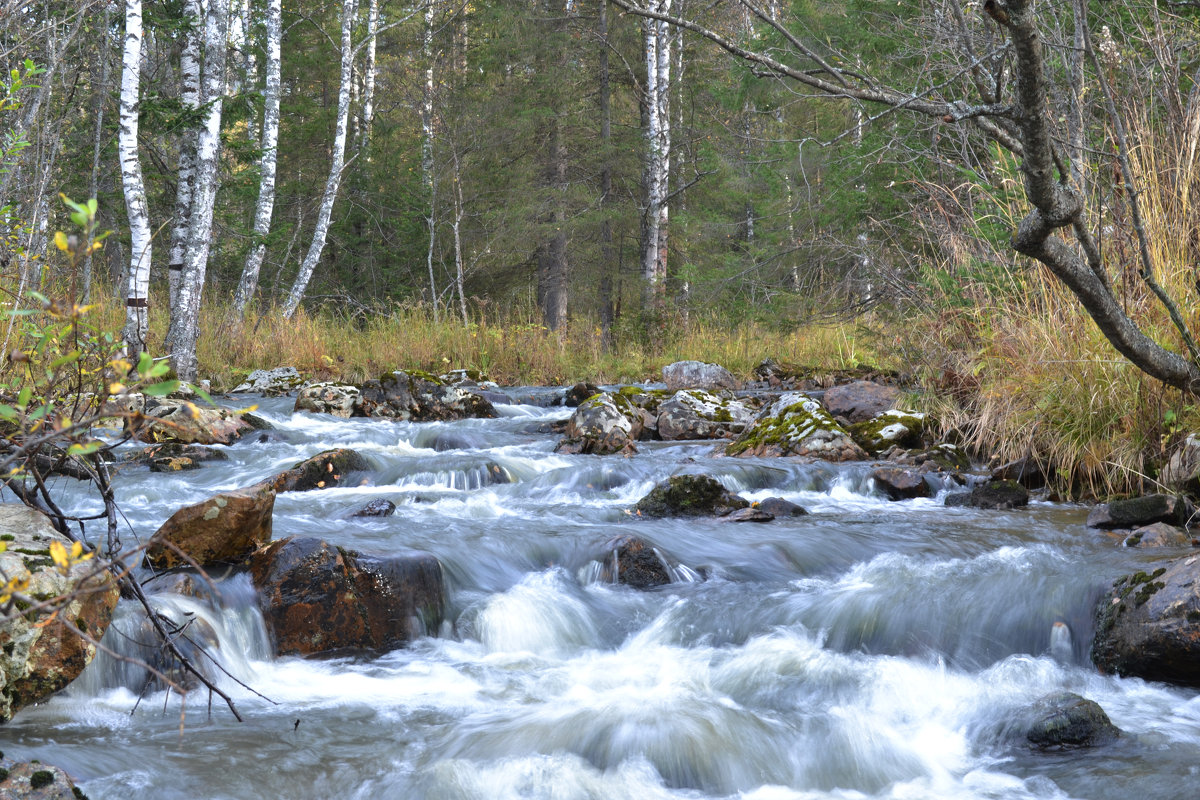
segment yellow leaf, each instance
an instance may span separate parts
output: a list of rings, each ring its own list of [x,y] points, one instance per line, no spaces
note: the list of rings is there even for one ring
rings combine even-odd
[[[55,232],[54,240],[56,247],[61,251],[65,252],[69,249],[69,245],[67,235],[61,231]]]
[[[122,383],[118,382],[114,382],[109,385],[108,390],[109,395],[117,395],[125,391],[125,387]]]
[[[68,555],[66,549],[62,543],[58,541],[52,541],[49,547],[49,551],[52,559],[60,570],[65,570],[69,565]]]

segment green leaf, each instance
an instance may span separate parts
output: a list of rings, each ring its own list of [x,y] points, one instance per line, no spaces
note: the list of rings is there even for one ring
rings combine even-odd
[[[51,408],[51,404],[45,404],[40,406],[31,413],[28,418],[29,421],[35,421],[40,419],[48,413]]]
[[[82,444],[78,443],[70,445],[67,450],[68,455],[77,456],[88,455],[96,452],[103,447],[103,442],[96,440]]]
[[[153,378],[167,374],[170,370],[169,362],[163,361],[154,364],[148,372],[143,375],[144,378]]]
[[[179,386],[179,380],[171,380],[145,386],[141,391],[147,395],[159,397],[164,396],[177,390]]]
[[[31,387],[25,386],[18,395],[17,403],[17,407],[23,409],[27,406],[32,396],[32,391]]]
[[[71,221],[76,225],[80,227],[85,227],[87,223],[88,219],[86,212],[71,212],[70,217]]]
[[[49,299],[44,295],[39,292],[31,290],[27,293],[29,297],[35,300],[44,306],[48,306],[51,304]]]
[[[143,351],[139,355],[137,369],[138,374],[144,377],[147,377],[153,365],[153,360],[148,352]]]
[[[56,370],[65,365],[74,361],[78,361],[82,357],[82,353],[77,349],[53,361],[50,365],[50,370]]]
[[[199,387],[193,386],[194,393],[210,406],[215,406],[215,403],[209,394]]]
[[[86,204],[87,211],[90,216],[94,216],[98,210],[98,200],[94,197],[88,200]]]
[[[3,418],[7,420],[14,420],[17,415],[17,411],[13,407],[6,404],[0,403],[0,418]]]

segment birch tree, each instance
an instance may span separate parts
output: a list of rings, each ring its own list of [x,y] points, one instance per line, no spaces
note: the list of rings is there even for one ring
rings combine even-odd
[[[274,210],[280,114],[282,17],[282,0],[268,0],[268,11],[266,23],[266,43],[267,57],[264,93],[264,111],[261,143],[260,182],[253,232],[254,239],[247,257],[234,300],[235,313],[238,318],[244,318],[246,308],[255,293],[266,248],[264,237],[268,234]]]
[[[428,0],[425,10],[422,38],[422,53],[424,66],[421,106],[422,147],[421,156],[422,183],[429,201],[426,222],[428,236],[426,260],[434,321],[438,323],[438,295],[433,266],[436,238],[436,179],[434,175],[433,141],[434,133],[434,61],[432,48],[436,0]]]
[[[225,87],[225,73],[229,20],[229,0],[208,0],[204,34],[204,54],[200,101],[205,111],[205,121],[197,139],[195,173],[195,188],[177,296],[172,308],[167,344],[171,352],[171,359],[178,378],[187,381],[195,381],[197,370],[196,344],[199,332],[199,313],[210,248],[212,223],[218,183],[222,106]]]
[[[369,147],[370,137],[375,111],[375,98],[377,46],[379,19],[379,0],[370,0],[368,10],[367,38],[364,70],[364,86],[362,96],[362,122],[356,145],[356,152],[366,152]]]
[[[667,269],[667,252],[669,205],[668,201],[671,145],[670,100],[671,44],[673,31],[665,19],[647,17],[644,21],[646,80],[645,90],[646,124],[645,132],[644,201],[642,236],[641,271],[646,287],[648,307],[660,306],[663,302]],[[660,15],[670,15],[672,0],[649,0],[647,8]]]
[[[128,354],[133,357],[146,349],[148,318],[148,291],[152,253],[150,224],[144,183],[138,155],[138,111],[141,76],[141,58],[143,38],[142,0],[125,0],[125,33],[120,108],[119,150],[123,188],[131,236],[131,255],[125,295],[126,315],[124,338]]]
[[[354,19],[354,0],[343,0],[341,16],[341,47],[340,80],[335,135],[332,147],[332,160],[311,242],[283,309],[284,318],[290,319],[299,307],[324,248],[334,205],[340,185],[345,161],[354,55],[352,44],[352,34]]]
[[[195,126],[188,126],[180,136],[176,194],[168,264],[169,297],[171,308],[175,308],[182,274],[195,186],[196,154],[199,131]],[[180,103],[185,111],[196,111],[200,104],[201,32],[204,22],[201,0],[185,0],[183,10],[185,21],[183,45],[180,56]]]

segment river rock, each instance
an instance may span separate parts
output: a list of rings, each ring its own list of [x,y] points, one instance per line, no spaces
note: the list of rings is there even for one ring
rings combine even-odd
[[[415,370],[401,370],[387,374],[376,380],[368,381],[361,386],[361,409],[364,416],[411,421],[439,421],[469,418],[493,418],[497,415],[492,404],[466,386],[454,385],[438,376]]]
[[[1006,510],[1027,506],[1029,501],[1029,493],[1024,487],[1013,481],[1000,481],[991,480],[973,487],[970,491],[952,493],[945,498],[946,507],[968,507],[993,510]]]
[[[684,389],[700,389],[710,391],[728,390],[735,391],[741,388],[741,383],[726,369],[720,365],[696,361],[679,361],[663,367],[662,372],[663,379],[669,392]]]
[[[775,518],[774,515],[756,506],[752,506],[733,511],[722,518],[724,522],[739,523],[751,522],[758,523],[772,522]]]
[[[600,388],[596,385],[590,382],[578,382],[566,391],[563,397],[562,405],[569,407],[577,407],[588,399],[600,393]]]
[[[669,441],[726,438],[742,433],[753,420],[755,414],[740,401],[723,399],[703,389],[679,390],[669,399],[659,404],[656,426],[660,438]]]
[[[317,413],[327,413],[340,418],[349,418],[363,415],[361,411],[362,395],[360,389],[353,385],[335,382],[319,382],[305,385],[299,391],[294,408],[294,412],[307,411]]]
[[[385,517],[393,515],[396,510],[396,505],[392,501],[382,498],[371,501],[350,515],[353,517]]]
[[[1128,547],[1187,547],[1193,544],[1192,537],[1183,529],[1166,523],[1161,522],[1137,528],[1124,540],[1123,544]]]
[[[602,455],[637,452],[633,442],[637,440],[644,427],[639,416],[635,416],[635,407],[623,396],[606,392],[582,402],[568,421],[564,433],[564,437],[555,449],[557,453]]]
[[[994,469],[990,476],[992,480],[1008,480],[1015,481],[1030,490],[1042,489],[1047,483],[1047,477],[1041,465],[1034,459],[1030,457],[1024,457],[1006,463]]]
[[[272,397],[284,395],[297,388],[303,383],[303,379],[297,370],[293,367],[279,367],[268,370],[254,370],[247,377],[245,381],[232,389],[229,393],[254,393]]]
[[[1045,696],[1035,703],[1026,714],[1025,740],[1037,749],[1073,749],[1101,745],[1112,741],[1121,735],[1120,729],[1115,726],[1101,707],[1093,701],[1071,692],[1059,691]]]
[[[1091,649],[1091,660],[1103,672],[1200,687],[1200,589],[1200,554],[1177,559],[1149,572],[1140,571],[1117,580],[1110,591],[1100,597],[1096,611],[1096,630]]]
[[[279,655],[310,655],[350,650],[387,651],[406,644],[429,632],[437,632],[443,618],[445,599],[443,568],[434,556],[423,553],[377,557],[346,550],[314,538],[288,538],[275,542],[253,555],[251,573],[265,621]]]
[[[1171,489],[1200,497],[1200,437],[1193,433],[1188,435],[1172,454],[1158,476],[1159,482]]]
[[[724,449],[729,456],[807,456],[832,461],[864,460],[868,456],[852,439],[849,433],[830,416],[818,402],[800,393],[787,393],[760,413],[753,426]]]
[[[69,550],[73,543],[56,531],[43,514],[18,504],[0,504],[0,540],[6,544],[6,551],[0,554],[0,574],[12,578],[22,577],[29,581],[21,593],[37,602],[61,599],[54,607],[27,614],[12,614],[0,624],[0,723],[6,722],[23,707],[40,701],[60,690],[77,677],[96,654],[96,647],[69,629],[63,621],[68,620],[78,629],[99,641],[110,624],[119,596],[119,589],[113,575],[91,559],[75,565],[64,575],[54,564],[49,553],[50,544],[57,541]]]
[[[794,384],[796,380],[804,375],[806,370],[798,365],[787,362],[777,362],[771,358],[766,358],[755,367],[753,371],[754,376],[764,382],[770,387],[775,388]]]
[[[677,475],[659,483],[634,506],[634,513],[646,517],[724,516],[736,510],[749,507],[749,502],[728,490],[716,480],[706,475]]]
[[[1183,497],[1166,494],[1153,494],[1140,497],[1115,501],[1095,506],[1089,513],[1086,523],[1088,527],[1111,529],[1134,528],[1160,522],[1186,527],[1193,510],[1191,504]]]
[[[866,421],[851,424],[848,430],[857,444],[870,454],[877,455],[897,446],[908,449],[916,448],[922,445],[925,432],[929,425],[928,417],[923,413],[890,409]]]
[[[227,460],[228,456],[220,450],[207,446],[191,444],[164,443],[147,447],[126,455],[123,459],[126,463],[146,464],[152,472],[175,472],[199,468],[205,462]]]
[[[148,404],[143,418],[134,420],[130,426],[130,432],[138,439],[151,442],[209,445],[229,445],[256,429],[255,425],[240,414],[225,408],[200,406],[188,400],[161,400],[152,405]]]
[[[923,475],[908,469],[897,467],[881,467],[872,471],[871,477],[888,498],[893,501],[897,501],[930,496],[929,487]]]
[[[60,768],[38,762],[19,762],[4,757],[0,753],[0,797],[4,800],[75,800],[86,797],[76,786],[68,774]]]
[[[645,540],[635,536],[623,535],[609,542],[605,547],[608,555],[602,559],[603,571],[601,576],[606,582],[623,584],[639,589],[647,589],[670,583],[671,577],[668,565],[664,557],[655,547]]]
[[[174,513],[153,535],[146,553],[147,564],[158,569],[167,569],[194,563],[203,568],[214,566],[242,563],[254,550],[270,541],[272,533],[272,516],[276,492],[268,481],[249,487],[219,494],[201,503],[185,507]]]
[[[851,423],[866,422],[892,408],[901,393],[897,388],[869,381],[855,381],[834,387],[827,390],[822,399],[824,405],[831,415]]]
[[[290,469],[275,476],[267,481],[276,492],[297,491],[305,491],[330,488],[341,485],[350,473],[367,471],[371,468],[366,459],[356,451],[348,448],[335,448],[320,453],[296,464]]]
[[[807,515],[809,512],[804,508],[799,505],[780,497],[769,497],[754,504],[758,508],[774,517],[778,518]]]

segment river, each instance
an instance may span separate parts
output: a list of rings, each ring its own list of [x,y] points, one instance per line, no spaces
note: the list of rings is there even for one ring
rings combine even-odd
[[[942,498],[889,503],[872,487],[868,466],[709,457],[713,444],[645,443],[634,457],[558,456],[546,425],[569,411],[523,404],[499,405],[500,419],[416,424],[298,414],[286,398],[261,400],[260,414],[278,427],[263,443],[252,438],[227,449],[229,460],[170,476],[131,468],[117,478],[126,540],[148,537],[177,507],[256,482],[332,446],[358,449],[375,467],[365,485],[277,496],[273,534],[314,536],[367,552],[427,551],[443,562],[448,586],[447,623],[410,647],[378,656],[328,659],[273,658],[245,575],[225,580],[218,610],[178,596],[159,602],[211,624],[223,667],[244,684],[221,678],[246,720],[239,724],[218,699],[154,691],[141,698],[138,670],[102,655],[64,692],[0,728],[6,756],[61,765],[93,800],[378,798],[587,800],[737,798],[748,800],[1016,798],[1186,798],[1200,789],[1200,699],[1196,691],[1099,674],[1087,661],[1093,603],[1114,578],[1164,554],[1118,547],[1114,539],[1084,526],[1085,507],[1044,502],[1002,512],[942,507]],[[626,511],[658,481],[680,472],[709,473],[750,500],[780,495],[812,513],[764,524],[636,519]],[[1040,753],[1022,744],[1009,721],[1037,699],[1061,688],[1097,701],[1126,735],[1094,750]],[[681,563],[679,582],[649,592],[599,581],[607,540],[635,532]],[[350,512],[379,497],[397,503],[391,518],[349,518]],[[124,607],[105,641],[116,648],[135,620]],[[100,508],[61,479],[67,504],[80,511]],[[1070,647],[1050,648],[1056,621],[1071,628]]]

